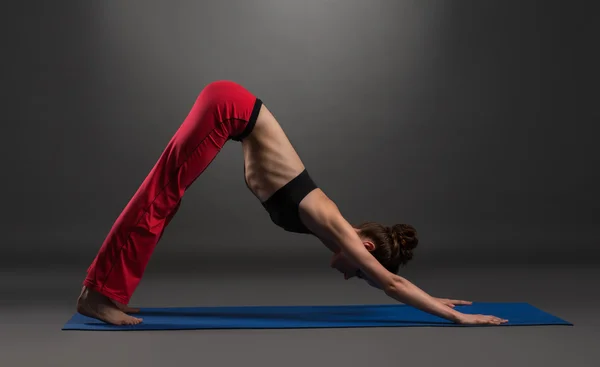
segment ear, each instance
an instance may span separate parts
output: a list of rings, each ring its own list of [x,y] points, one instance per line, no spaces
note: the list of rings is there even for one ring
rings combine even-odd
[[[374,243],[371,241],[363,241],[363,243],[366,249],[370,252],[374,251],[376,247]]]

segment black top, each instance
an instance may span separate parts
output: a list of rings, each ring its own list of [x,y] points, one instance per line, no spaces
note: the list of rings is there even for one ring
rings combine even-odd
[[[278,226],[289,232],[305,234],[313,234],[302,222],[299,216],[299,205],[304,197],[318,187],[305,169],[305,170],[277,191],[262,204],[269,214],[272,221]]]

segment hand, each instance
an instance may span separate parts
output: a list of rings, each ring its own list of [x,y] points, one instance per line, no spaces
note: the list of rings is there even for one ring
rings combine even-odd
[[[458,300],[442,298],[436,298],[438,301],[449,307],[453,308],[457,305],[470,305],[473,303],[470,301]]]
[[[469,314],[460,314],[457,321],[458,324],[473,325],[500,325],[509,321],[495,316],[486,315]]]

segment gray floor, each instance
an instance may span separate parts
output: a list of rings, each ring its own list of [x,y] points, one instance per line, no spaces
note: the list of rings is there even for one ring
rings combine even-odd
[[[135,332],[104,332],[60,331],[61,327],[73,312],[73,303],[79,290],[81,274],[69,271],[18,270],[4,269],[0,278],[1,301],[0,310],[0,366],[171,366],[199,364],[210,366],[389,366],[394,365],[411,366],[600,366],[599,269],[590,265],[562,267],[553,266],[413,269],[405,273],[407,277],[435,296],[454,297],[479,301],[520,301],[527,302],[574,323],[575,327],[557,326],[474,328],[385,328],[294,330],[246,330]],[[151,306],[256,305],[375,303],[390,303],[387,298],[357,281],[344,281],[331,271],[311,271],[290,269],[286,272],[248,271],[238,274],[223,272],[167,273],[150,268],[132,302],[136,305]]]

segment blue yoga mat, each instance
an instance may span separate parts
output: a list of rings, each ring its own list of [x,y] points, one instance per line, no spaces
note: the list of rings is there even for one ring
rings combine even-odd
[[[77,313],[65,324],[62,330],[85,330],[122,331],[215,329],[273,329],[296,328],[348,328],[369,327],[462,326],[406,305],[397,304],[383,305],[297,306],[190,307],[168,308],[142,308],[138,316],[144,320],[141,324],[130,326],[113,326]],[[504,326],[563,325],[572,325],[572,324],[526,303],[474,303],[467,306],[457,306],[456,309],[464,313],[493,315],[509,320]]]

